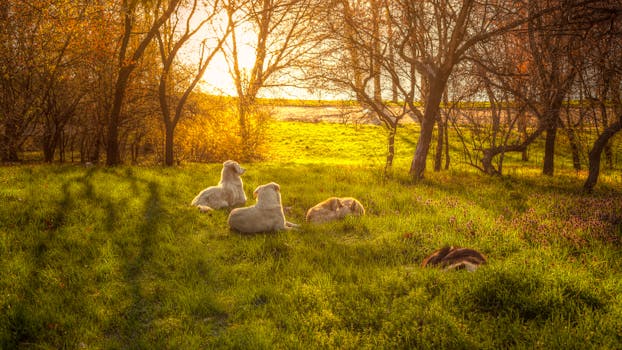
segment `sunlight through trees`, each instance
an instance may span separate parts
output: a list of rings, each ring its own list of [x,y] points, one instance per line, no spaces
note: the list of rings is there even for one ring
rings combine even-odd
[[[212,124],[215,131],[228,124],[226,134],[215,138],[226,139],[231,152],[244,160],[261,159],[268,139],[267,126],[271,111],[257,99],[275,89],[304,89],[311,93],[350,98],[362,113],[386,129],[385,173],[390,172],[395,156],[395,140],[405,119],[420,125],[409,171],[414,181],[423,178],[430,161],[436,172],[451,167],[449,134],[459,137],[464,161],[487,174],[503,174],[504,159],[517,151],[525,161],[536,143],[542,147],[542,174],[553,176],[560,142],[567,145],[575,170],[588,169],[587,191],[595,186],[601,166],[613,167],[616,150],[612,145],[622,125],[621,77],[622,43],[622,5],[610,0],[565,1],[551,0],[453,1],[319,0],[217,0],[119,1],[9,0],[0,4],[0,84],[0,155],[3,163],[25,160],[100,162],[111,166],[127,162],[159,162],[170,166],[186,159],[205,161],[227,157],[227,152],[203,156],[180,141],[192,139],[198,149],[211,149],[194,137],[183,133]],[[199,88],[203,81],[234,94],[224,110],[221,105],[206,106],[205,101],[216,101]]]

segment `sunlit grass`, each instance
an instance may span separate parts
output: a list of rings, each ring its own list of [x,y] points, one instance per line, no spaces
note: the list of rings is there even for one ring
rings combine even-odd
[[[188,205],[196,192],[218,181],[221,164],[187,164],[179,168],[48,166],[0,167],[0,348],[156,348],[179,349],[218,348],[258,349],[293,348],[327,349],[396,348],[420,349],[457,348],[619,348],[622,343],[622,278],[622,210],[619,171],[607,172],[593,196],[581,193],[581,176],[562,168],[556,177],[541,177],[538,166],[524,166],[505,177],[485,177],[457,160],[452,170],[435,173],[429,170],[424,180],[414,185],[406,173],[413,150],[411,126],[400,130],[394,176],[384,178],[384,130],[379,127],[323,124],[279,123],[273,126],[272,154],[263,162],[243,165],[247,170],[243,177],[248,198],[256,186],[272,181],[280,183],[288,220],[302,225],[299,231],[252,235],[231,233],[226,226],[227,210],[204,215]],[[490,262],[475,273],[451,273],[418,267],[422,259],[431,251],[447,243],[481,249]],[[367,216],[323,225],[304,224],[305,209],[330,196],[357,196],[366,207]]]

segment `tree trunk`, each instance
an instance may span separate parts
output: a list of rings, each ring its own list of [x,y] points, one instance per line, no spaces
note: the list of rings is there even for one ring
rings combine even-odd
[[[527,118],[524,112],[521,112],[518,118],[518,128],[523,142],[528,139],[527,124]],[[529,161],[529,156],[526,146],[521,152],[521,159],[524,163],[525,162]]]
[[[441,171],[442,167],[443,152],[444,134],[445,130],[443,121],[441,116],[439,115],[437,123],[438,125],[438,135],[436,147],[435,161],[434,166],[434,171],[437,172]]]
[[[55,151],[56,142],[53,135],[52,134],[51,136],[49,131],[43,134],[43,146],[44,162],[49,163],[53,162]]]
[[[607,127],[594,143],[592,149],[589,153],[588,162],[589,160],[589,169],[588,177],[583,186],[585,191],[591,192],[596,184],[598,179],[600,170],[601,154],[611,138],[622,129],[622,121],[618,121],[608,127]]]
[[[177,8],[180,0],[170,0],[166,6],[165,10],[153,23],[133,53],[130,58],[126,55],[133,29],[134,12],[135,7],[129,8],[127,1],[123,1],[124,21],[124,32],[119,50],[119,73],[116,81],[112,107],[109,116],[107,141],[107,154],[106,165],[113,166],[121,164],[121,158],[119,142],[119,129],[121,122],[121,111],[127,87],[131,74],[136,67],[137,62],[143,55],[148,46],[157,33],[159,29]]]
[[[449,142],[449,129],[448,125],[449,121],[448,120],[449,116],[447,115],[444,122],[445,133],[444,131],[445,138],[444,143],[445,141],[445,151],[446,149],[445,156],[445,165],[444,169],[449,171],[450,163]]]
[[[19,162],[20,160],[18,155],[19,145],[16,135],[18,135],[18,128],[14,123],[9,120],[5,122],[5,127],[4,134],[1,141],[0,146],[2,147],[1,151],[2,151],[1,158],[3,162]]]
[[[385,176],[387,176],[390,169],[392,168],[395,151],[395,138],[397,130],[397,126],[389,129],[389,132],[387,140],[388,146],[388,151],[386,159],[385,167],[384,172]]]
[[[93,150],[93,152],[89,155],[89,159],[93,164],[98,164],[100,160],[101,148],[102,140],[98,134],[98,136],[96,140]]]
[[[557,125],[552,125],[547,128],[546,133],[544,154],[543,167],[543,174],[549,176],[553,176],[554,172],[554,159],[555,143],[557,131]]]
[[[58,140],[59,156],[59,162],[64,164],[65,160],[65,153],[66,143],[67,141],[65,137],[65,134],[62,128],[61,130],[60,128]]]
[[[417,145],[412,163],[411,162],[410,174],[415,180],[419,180],[423,178],[423,175],[426,168],[426,161],[430,146],[432,138],[435,122],[434,118],[428,118],[424,117],[422,122],[419,139]]]
[[[607,166],[610,168],[613,168],[613,154],[612,150],[611,145],[608,141],[604,146],[604,152]],[[608,125],[609,121],[608,120],[608,112],[606,104],[602,99],[599,104],[601,120],[603,126],[604,126]]]
[[[492,165],[492,161],[495,156],[508,152],[522,152],[544,132],[545,128],[541,125],[534,133],[528,136],[524,139],[522,143],[518,144],[510,145],[503,145],[483,150],[484,157],[483,155],[482,161],[483,171],[490,175],[500,174],[498,170]]]
[[[430,84],[424,112],[421,124],[420,134],[410,169],[410,174],[414,180],[418,180],[422,179],[426,168],[426,161],[432,139],[432,135],[439,111],[439,107],[445,87],[445,83],[446,79],[441,79],[437,78],[436,80],[430,80]]]
[[[547,106],[548,110],[544,114],[546,129],[545,147],[544,151],[543,168],[543,175],[553,176],[554,171],[555,144],[558,127],[559,127],[560,113],[567,89],[562,88],[557,91],[556,94]]]
[[[106,164],[108,166],[115,166],[121,164],[120,150],[119,145],[119,133],[121,108],[124,100],[127,84],[129,80],[130,74],[133,68],[125,67],[120,70],[115,87],[115,91],[113,103],[108,125]]]
[[[607,168],[609,169],[613,169],[614,165],[614,161],[613,150],[610,142],[609,142],[605,145],[604,150],[605,157]]]
[[[244,97],[240,96],[239,99],[239,103],[238,112],[239,116],[240,138],[240,145],[242,152],[242,161],[250,161],[252,157],[251,156],[251,144],[249,128],[249,103],[251,102],[246,102]]]
[[[173,151],[174,145],[174,127],[172,123],[166,123],[165,150],[165,166],[174,166],[174,155]]]
[[[577,139],[577,137],[574,130],[569,126],[567,129],[567,132],[572,155],[573,163],[573,167],[576,171],[581,170],[580,152],[579,143]]]

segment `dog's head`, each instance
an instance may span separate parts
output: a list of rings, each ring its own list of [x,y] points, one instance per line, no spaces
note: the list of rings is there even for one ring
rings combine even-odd
[[[281,207],[280,186],[276,183],[272,182],[270,183],[258,186],[253,193],[254,197],[257,198],[257,204],[262,206],[271,207]]]
[[[336,211],[342,208],[344,206],[343,205],[340,199],[335,197],[331,197],[325,201],[327,207],[332,211]]]
[[[223,163],[223,175],[225,172],[239,175],[237,176],[242,175],[245,171],[245,169],[240,166],[236,161],[230,160],[228,160]]]
[[[343,205],[349,212],[350,213],[354,215],[365,215],[365,210],[363,206],[359,201],[354,198],[348,197],[344,198],[342,198],[341,201]]]

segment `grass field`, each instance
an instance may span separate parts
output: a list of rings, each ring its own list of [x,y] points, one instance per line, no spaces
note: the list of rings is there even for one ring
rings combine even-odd
[[[203,215],[188,204],[201,189],[218,182],[221,164],[189,164],[174,168],[147,167],[87,168],[76,165],[31,165],[0,167],[0,348],[49,349],[386,349],[490,349],[511,348],[564,349],[622,349],[622,199],[620,170],[605,172],[593,195],[581,193],[582,175],[560,167],[557,177],[541,178],[537,164],[522,166],[505,177],[485,177],[461,165],[457,155],[450,171],[428,174],[422,182],[413,185],[406,174],[416,136],[406,128],[398,134],[398,152],[393,177],[383,177],[384,141],[381,127],[282,122],[272,126],[271,152],[264,162],[243,165],[248,170],[243,177],[248,198],[255,187],[273,180],[281,185],[283,204],[291,208],[287,220],[302,224],[298,231],[245,235],[228,231],[226,210]],[[420,261],[433,250],[449,244],[476,248],[488,256],[488,264],[473,273],[419,268]],[[367,216],[323,225],[304,224],[305,209],[330,196],[357,196],[366,207]]]

